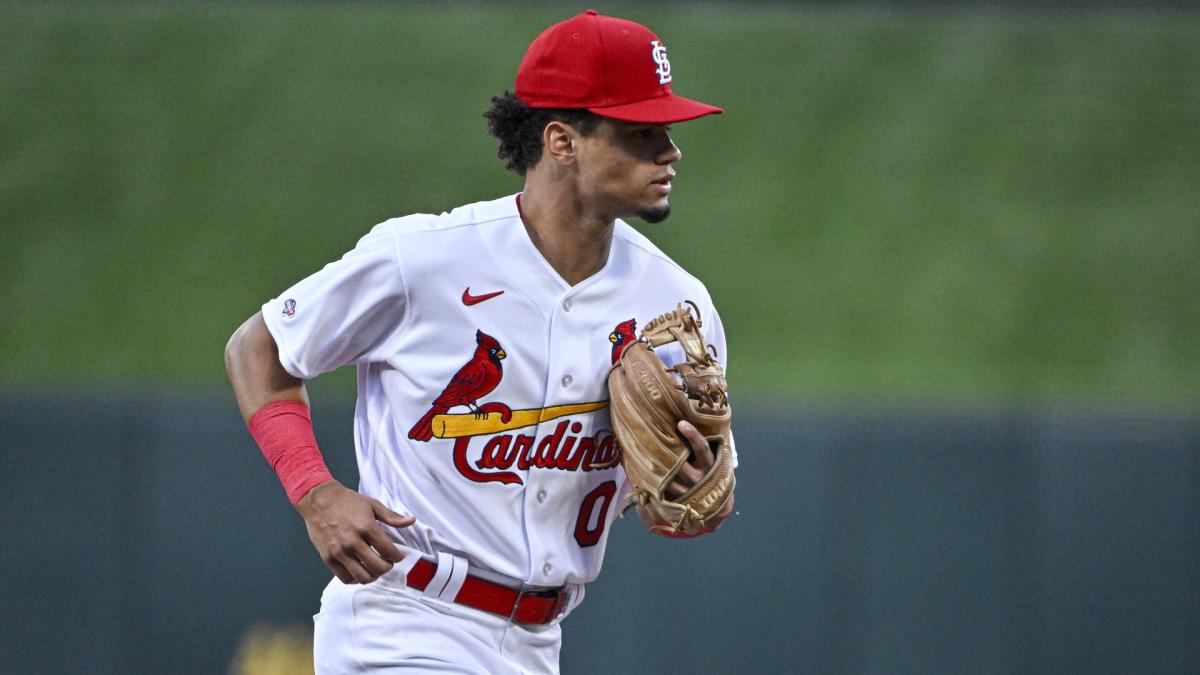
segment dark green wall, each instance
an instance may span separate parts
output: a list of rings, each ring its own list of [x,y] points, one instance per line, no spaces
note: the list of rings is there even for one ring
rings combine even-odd
[[[659,540],[628,520],[618,521],[602,576],[566,623],[563,665],[566,673],[666,673],[1195,672],[1200,665],[1200,419],[1115,412],[1107,415],[1015,409],[956,415],[895,411],[856,413],[747,406],[737,426],[741,455],[737,515],[714,537],[688,542]],[[154,396],[0,401],[4,487],[0,601],[0,672],[141,673],[223,672],[243,631],[254,622],[307,625],[327,576],[277,483],[241,425],[231,399]],[[351,406],[316,403],[318,436],[337,476],[352,479]]]

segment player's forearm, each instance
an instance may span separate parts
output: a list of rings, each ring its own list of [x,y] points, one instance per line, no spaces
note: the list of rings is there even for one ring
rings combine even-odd
[[[240,327],[229,340],[225,352],[226,368],[242,414],[252,435],[270,465],[279,477],[291,502],[296,505],[313,487],[333,480],[318,449],[313,430],[306,391],[302,381],[287,373],[280,364],[277,346],[260,314],[255,314]]]
[[[275,401],[296,400],[308,404],[308,398],[303,381],[289,374],[280,364],[277,346],[260,313],[256,313],[236,330],[225,347],[225,361],[227,373],[234,391],[243,418],[248,421],[255,412],[268,403]]]

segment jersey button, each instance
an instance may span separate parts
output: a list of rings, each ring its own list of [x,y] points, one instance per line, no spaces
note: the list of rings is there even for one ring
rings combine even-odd
[[[536,498],[538,503],[543,503],[547,497],[547,493],[545,490],[541,490],[537,493]]]
[[[569,299],[565,299],[562,304],[564,311],[570,312],[574,303]]]
[[[549,575],[552,569],[552,567],[550,563],[545,563],[542,569],[545,576]]]
[[[569,375],[564,375],[561,381],[563,387],[569,387],[573,381],[573,378]]]

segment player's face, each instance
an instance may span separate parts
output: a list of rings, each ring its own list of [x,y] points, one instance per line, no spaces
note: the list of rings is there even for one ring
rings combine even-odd
[[[682,157],[681,152],[671,139],[669,125],[629,123],[605,118],[591,134],[580,137],[579,172],[581,196],[601,215],[608,219],[635,216],[652,223],[663,221],[670,213],[669,197],[675,172],[671,165]]]

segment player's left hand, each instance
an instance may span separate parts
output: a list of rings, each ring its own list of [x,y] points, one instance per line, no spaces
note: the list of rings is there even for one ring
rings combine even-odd
[[[677,426],[680,433],[688,442],[692,449],[692,454],[665,489],[666,498],[676,500],[691,489],[705,477],[716,461],[709,443],[693,424],[685,420],[680,420]],[[735,498],[732,494],[726,505],[717,515],[717,524],[708,531],[716,530],[733,511]],[[642,509],[638,508],[639,516],[643,516]]]

